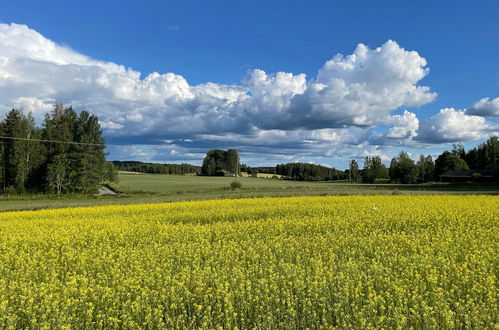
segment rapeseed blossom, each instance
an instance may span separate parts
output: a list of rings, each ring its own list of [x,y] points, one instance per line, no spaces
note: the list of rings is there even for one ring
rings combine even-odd
[[[0,213],[0,328],[236,328],[494,328],[499,322],[497,310],[497,272],[499,244],[499,198],[487,196],[336,196],[223,200],[161,204],[115,206]]]

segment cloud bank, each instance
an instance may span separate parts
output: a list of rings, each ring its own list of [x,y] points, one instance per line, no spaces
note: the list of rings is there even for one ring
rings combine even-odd
[[[429,87],[419,84],[429,71],[426,60],[414,51],[407,51],[391,39],[374,50],[360,43],[351,55],[338,54],[324,64],[315,77],[284,72],[268,73],[262,70],[253,70],[240,85],[228,85],[209,82],[191,86],[183,76],[173,73],[152,73],[144,77],[138,71],[110,62],[96,60],[53,42],[27,26],[15,24],[0,24],[0,111],[4,112],[14,106],[33,112],[38,119],[57,102],[71,104],[77,109],[86,109],[98,115],[107,138],[117,143],[121,141],[156,145],[145,151],[138,147],[116,150],[116,154],[129,151],[135,155],[153,158],[151,149],[158,150],[154,155],[167,154],[170,160],[174,156],[203,154],[203,147],[233,145],[281,159],[288,153],[302,157],[327,157],[333,153],[345,155],[359,149],[358,155],[378,150],[380,145],[409,144],[416,142],[437,143],[459,140],[477,139],[492,128],[482,116],[498,116],[499,100],[482,99],[465,111],[443,109],[431,119],[420,122],[415,113],[407,111],[398,115],[392,112],[407,107],[420,107],[433,101],[437,95]],[[375,132],[375,128],[382,125],[388,128],[384,133]]]

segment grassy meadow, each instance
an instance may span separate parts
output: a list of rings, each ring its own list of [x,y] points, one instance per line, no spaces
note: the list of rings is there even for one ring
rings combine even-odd
[[[130,172],[119,172],[119,183],[114,187],[120,194],[113,196],[78,195],[74,194],[60,196],[43,194],[37,195],[0,195],[0,211],[27,210],[102,205],[116,205],[146,203],[158,203],[195,200],[246,198],[332,195],[411,195],[444,194],[480,194],[495,195],[499,194],[499,185],[455,185],[443,184],[403,185],[382,183],[372,184],[350,184],[345,181],[331,182],[309,182],[243,177],[238,179],[243,185],[242,189],[233,191],[228,188],[234,177],[206,177],[190,175],[181,176],[177,175],[141,174]]]
[[[108,206],[0,213],[0,228],[3,238],[0,242],[0,328],[254,328],[278,329],[285,328],[467,328],[494,329],[499,321],[497,310],[497,280],[499,221],[499,198],[491,196],[328,196],[199,201],[149,205]]]

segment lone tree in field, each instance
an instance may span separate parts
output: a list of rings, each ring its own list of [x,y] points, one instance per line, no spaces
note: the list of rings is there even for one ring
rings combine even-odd
[[[203,161],[203,164],[201,170],[201,174],[207,176],[215,176],[220,171],[225,171],[229,172],[233,174],[239,175],[239,156],[236,149],[228,149],[227,151],[219,149],[213,149],[208,152]]]

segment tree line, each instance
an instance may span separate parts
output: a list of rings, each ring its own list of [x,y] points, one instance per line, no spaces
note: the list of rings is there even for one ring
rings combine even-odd
[[[137,172],[141,173],[160,174],[182,175],[191,174],[196,174],[200,173],[201,167],[185,163],[179,164],[169,164],[151,163],[136,161],[111,161],[118,170]]]
[[[244,172],[248,173],[250,175],[256,175],[257,173],[276,174],[277,174],[275,166],[262,166],[252,167],[245,164],[241,164],[241,171]]]
[[[320,165],[305,163],[288,163],[286,164],[280,164],[276,166],[276,174],[282,175],[292,180],[303,181],[329,181],[336,180],[345,179],[346,176],[344,172],[330,167]]]
[[[41,128],[36,126],[34,118],[31,113],[25,114],[19,109],[12,109],[0,123],[0,192],[54,192],[59,194],[68,192],[81,193],[94,192],[97,188],[98,184],[104,181],[116,181],[116,172],[112,163],[106,162],[104,150],[105,146],[98,118],[86,111],[81,111],[78,115],[71,106],[65,107],[61,104],[57,104],[51,112],[46,114]]]
[[[440,175],[450,170],[487,169],[495,169],[497,174],[499,174],[499,138],[496,136],[492,136],[485,142],[466,152],[462,144],[458,144],[454,145],[452,150],[443,151],[434,162],[431,155],[420,155],[417,162],[411,159],[407,152],[402,151],[395,157],[391,160],[389,168],[384,166],[379,156],[369,156],[364,159],[364,168],[360,170],[358,164],[355,160],[351,161],[347,172],[350,182],[374,183],[376,179],[383,178],[389,178],[391,182],[404,184],[419,183],[438,181]]]

